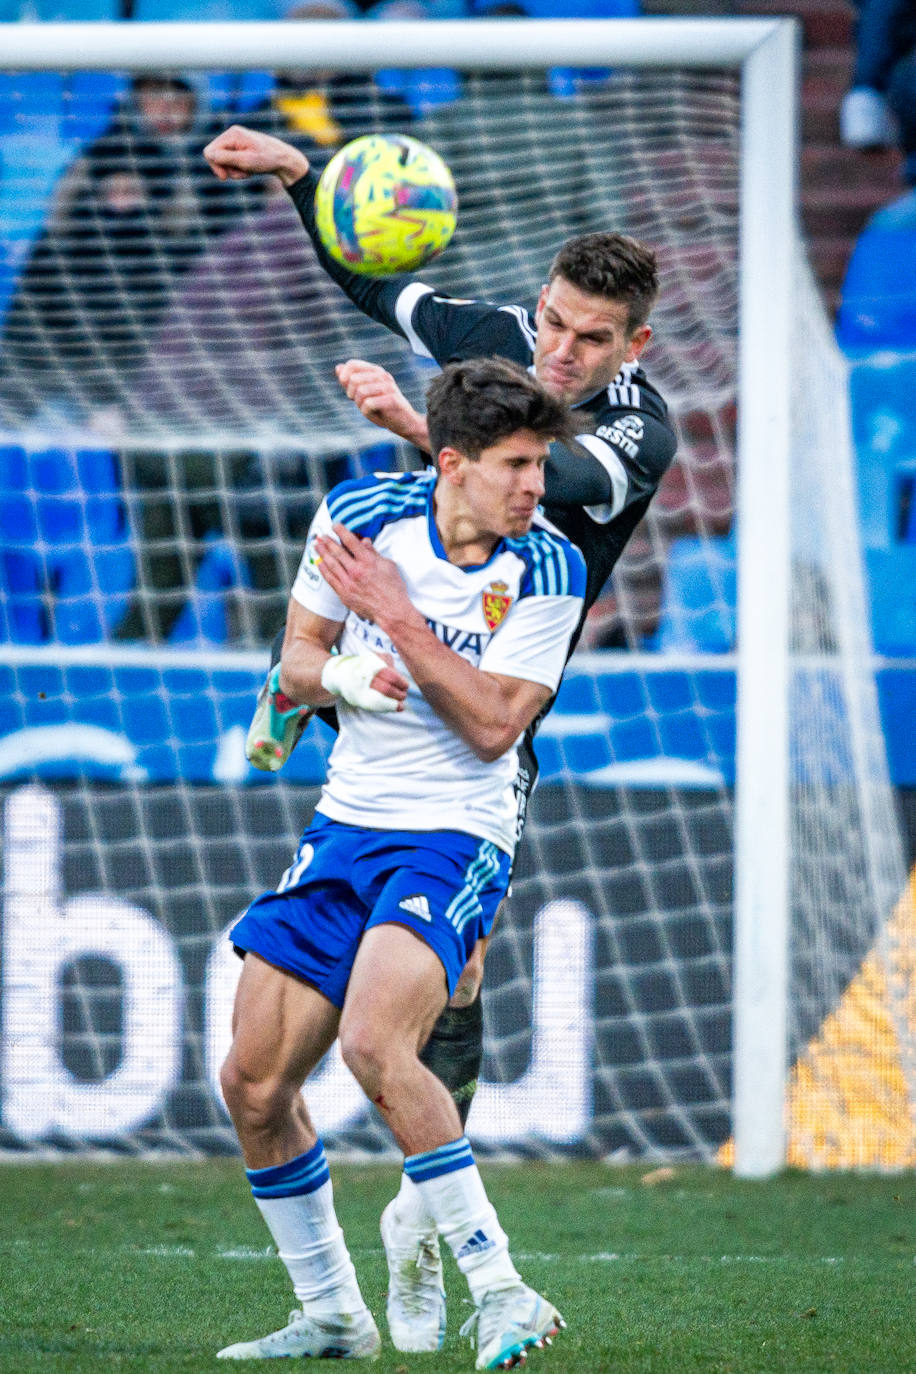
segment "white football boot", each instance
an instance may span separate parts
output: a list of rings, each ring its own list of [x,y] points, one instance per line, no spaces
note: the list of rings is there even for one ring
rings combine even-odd
[[[433,1352],[442,1348],[446,1327],[446,1305],[442,1264],[436,1232],[418,1238],[416,1232],[399,1226],[394,1215],[395,1200],[383,1210],[380,1226],[389,1272],[387,1318],[392,1342],[398,1350],[405,1352]]]
[[[375,1358],[381,1349],[380,1337],[374,1321],[368,1310],[359,1315],[343,1314],[333,1317],[310,1317],[298,1308],[290,1313],[289,1322],[285,1327],[259,1339],[230,1345],[217,1352],[218,1359],[259,1359],[305,1357],[333,1359]]]
[[[567,1325],[552,1304],[529,1287],[520,1283],[507,1288],[493,1290],[485,1295],[479,1307],[461,1329],[461,1334],[472,1338],[475,1325],[478,1355],[475,1368],[480,1369],[508,1369],[525,1364],[527,1351],[532,1348],[542,1348],[551,1344],[553,1337]]]

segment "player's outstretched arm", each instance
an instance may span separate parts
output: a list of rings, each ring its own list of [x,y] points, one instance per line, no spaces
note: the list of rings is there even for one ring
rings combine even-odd
[[[232,125],[208,144],[202,154],[219,180],[243,180],[256,175],[274,174],[288,188],[310,171],[306,155],[292,145],[274,136],[239,125]]]
[[[357,359],[350,359],[335,368],[337,378],[347,395],[356,405],[366,419],[428,452],[430,447],[426,417],[414,409],[398,386],[394,378],[381,366]]]
[[[506,753],[552,694],[552,689],[540,683],[480,670],[444,644],[431,631],[423,615],[413,606],[395,563],[379,555],[369,540],[360,538],[340,524],[333,525],[339,542],[329,537],[316,537],[315,548],[321,558],[320,572],[343,603],[360,616],[374,622],[390,640],[427,701],[452,730],[464,740],[479,758],[490,763]]]

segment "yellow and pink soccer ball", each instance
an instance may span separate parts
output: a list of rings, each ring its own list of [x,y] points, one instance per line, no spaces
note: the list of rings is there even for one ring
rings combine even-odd
[[[335,260],[357,274],[385,276],[414,271],[441,253],[453,235],[457,218],[457,195],[451,171],[443,159],[426,144],[406,135],[365,135],[349,142],[335,154],[322,173],[316,190],[315,208],[318,231],[326,250]]]

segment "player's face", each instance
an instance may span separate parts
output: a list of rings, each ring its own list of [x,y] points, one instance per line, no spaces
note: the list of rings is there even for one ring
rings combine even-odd
[[[548,453],[547,440],[523,429],[485,449],[475,461],[459,454],[454,466],[455,484],[460,490],[462,512],[468,525],[474,527],[478,537],[497,540],[506,537],[517,537],[527,533],[545,490],[543,472]]]
[[[559,276],[548,285],[542,287],[536,312],[537,337],[534,355],[535,375],[547,391],[567,404],[575,405],[607,387],[625,362],[636,361],[652,332],[647,324],[630,331],[627,304],[585,292]]]

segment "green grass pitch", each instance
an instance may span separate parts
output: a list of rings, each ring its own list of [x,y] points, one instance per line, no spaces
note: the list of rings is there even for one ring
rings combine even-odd
[[[534,1374],[693,1374],[912,1374],[916,1369],[916,1181],[913,1177],[805,1176],[793,1174],[767,1182],[740,1181],[714,1168],[612,1168],[597,1164],[484,1165],[482,1171],[525,1279],[555,1300],[569,1323],[551,1350],[533,1352],[526,1368]],[[213,1357],[219,1346],[282,1326],[293,1303],[286,1277],[235,1161],[0,1164],[0,1371],[118,1371],[150,1374],[228,1369]],[[338,1208],[366,1297],[386,1338],[383,1353],[371,1368],[381,1374],[473,1370],[474,1352],[456,1334],[467,1313],[465,1282],[448,1262],[449,1333],[438,1355],[403,1355],[391,1348],[383,1322],[385,1274],[376,1220],[398,1181],[395,1166],[332,1165]]]

